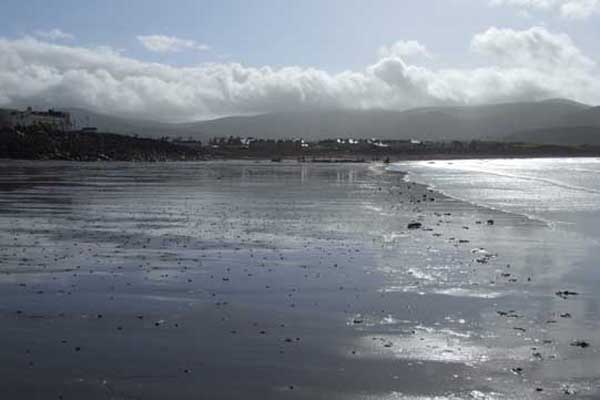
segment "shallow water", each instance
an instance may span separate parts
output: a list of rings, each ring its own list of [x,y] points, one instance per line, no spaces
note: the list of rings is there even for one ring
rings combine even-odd
[[[425,184],[458,199],[543,220],[553,225],[559,225],[600,239],[600,158],[541,158],[539,159],[493,159],[409,162],[396,164],[393,168],[408,172],[408,179]]]
[[[0,390],[11,398],[173,398],[246,398],[483,399],[562,398],[566,390],[581,398],[597,394],[600,374],[598,327],[599,304],[594,271],[598,246],[594,240],[582,240],[579,232],[555,229],[515,214],[499,212],[449,198],[405,181],[402,174],[387,172],[381,165],[324,165],[236,162],[147,164],[31,162],[1,161],[0,166],[0,320],[5,351],[0,352]],[[554,292],[568,289],[580,293],[563,300]],[[586,340],[592,346],[585,349],[570,346],[573,340]],[[421,220],[424,229],[409,231],[406,223]]]

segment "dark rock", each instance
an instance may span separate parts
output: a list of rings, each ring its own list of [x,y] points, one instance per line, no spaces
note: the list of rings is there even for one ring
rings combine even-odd
[[[413,230],[420,229],[422,226],[422,224],[418,222],[411,222],[413,223],[409,223],[407,227],[409,230]]]
[[[555,294],[559,297],[564,298],[562,299],[567,299],[571,296],[577,296],[579,293],[572,291],[566,290],[564,291],[557,291]]]
[[[512,318],[520,318],[520,314],[519,316],[514,310],[509,310],[511,311],[497,311],[497,314],[503,317]]]
[[[571,343],[571,346],[583,348],[587,348],[591,345],[587,342],[582,340],[578,340]]]

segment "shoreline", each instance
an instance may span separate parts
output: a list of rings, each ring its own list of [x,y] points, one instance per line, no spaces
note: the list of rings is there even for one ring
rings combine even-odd
[[[410,171],[394,171],[393,169],[385,168],[387,172],[403,174],[405,182],[420,186],[425,190],[428,190],[436,193],[441,197],[461,203],[467,204],[477,209],[486,210],[490,213],[494,214],[507,215],[519,218],[524,218],[536,224],[540,224],[547,227],[553,227],[556,223],[556,221],[545,220],[539,217],[516,212],[480,203],[474,200],[470,200],[451,195],[440,189],[422,182],[409,180]],[[434,159],[436,160],[408,160],[409,162],[416,161],[447,161],[445,160]],[[511,158],[503,158],[501,159],[511,160]],[[461,160],[473,160],[471,159],[458,159]],[[551,158],[561,158],[559,157],[548,157]]]
[[[362,156],[355,160],[351,160],[343,156],[314,161],[301,161],[294,157],[285,157],[280,160],[276,161],[268,157],[215,157],[183,160],[179,159],[147,160],[120,160],[108,159],[86,160],[79,160],[59,158],[45,159],[0,157],[0,161],[29,161],[52,162],[93,163],[196,163],[226,162],[228,161],[237,162],[267,162],[276,165],[280,163],[315,164],[386,164],[408,161],[441,161],[464,160],[483,160],[488,159],[492,160],[531,159],[550,159],[577,158],[581,159],[588,158],[600,158],[600,153],[594,154],[584,153],[580,154],[465,154],[450,155],[444,154],[433,154],[425,156],[407,156],[389,157],[389,163],[381,159],[365,160]]]
[[[106,170],[82,162],[77,170],[43,162],[26,162],[22,170],[4,169],[29,185],[10,192],[2,191],[5,198],[0,234],[3,300],[0,315],[8,329],[2,338],[8,351],[0,355],[1,390],[17,399],[40,389],[47,397],[104,398],[109,384],[111,395],[125,397],[194,399],[199,393],[212,398],[311,398],[326,399],[391,398],[399,393],[415,399],[442,396],[519,399],[559,399],[566,390],[592,396],[597,393],[593,377],[579,377],[580,370],[570,370],[554,378],[551,369],[585,361],[593,367],[598,357],[591,318],[582,312],[593,294],[562,279],[562,258],[545,259],[568,247],[570,258],[577,258],[580,251],[562,236],[517,215],[500,213],[446,196],[419,183],[405,182],[399,172],[387,172],[384,164],[285,164],[251,163],[215,163],[199,170],[186,163],[164,165],[107,164]],[[86,181],[91,175],[100,186],[60,186]],[[567,290],[582,293],[564,300],[554,293]],[[570,344],[576,340],[589,341],[591,348],[581,349]],[[32,243],[52,243],[44,254]],[[421,229],[407,230],[410,222],[421,222]],[[30,195],[42,189],[47,199]],[[170,190],[156,191],[166,183]]]

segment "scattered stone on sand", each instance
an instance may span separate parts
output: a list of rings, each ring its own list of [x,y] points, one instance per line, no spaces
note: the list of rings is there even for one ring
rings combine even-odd
[[[574,395],[578,393],[576,389],[569,385],[564,385],[561,387],[563,394],[568,395]]]

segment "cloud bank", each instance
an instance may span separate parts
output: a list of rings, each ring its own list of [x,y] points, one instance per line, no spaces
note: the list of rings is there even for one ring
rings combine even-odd
[[[29,37],[18,39],[0,39],[0,106],[20,106],[29,105],[61,107],[77,106],[104,113],[151,118],[166,121],[185,121],[230,115],[324,108],[349,108],[356,109],[379,108],[399,110],[413,107],[446,104],[469,104],[564,97],[595,104],[600,103],[600,83],[597,64],[579,50],[567,35],[553,33],[540,26],[523,31],[493,28],[474,36],[469,50],[488,60],[488,66],[467,69],[459,68],[432,69],[408,61],[407,56],[426,52],[426,48],[416,42],[405,42],[387,47],[373,64],[361,70],[333,74],[314,68],[289,67],[276,69],[269,67],[254,68],[235,63],[215,63],[189,67],[180,67],[141,61],[104,48],[89,48],[54,44]]]
[[[183,39],[171,36],[157,35],[149,35],[147,36],[141,35],[137,37],[138,41],[149,51],[161,53],[166,53],[179,52],[185,50],[198,50],[202,51],[210,49],[208,45],[198,43],[193,40]]]
[[[525,10],[531,10],[551,12],[557,13],[563,17],[577,19],[583,19],[591,16],[595,13],[600,12],[600,0],[490,0],[490,4],[497,6],[511,6]]]

